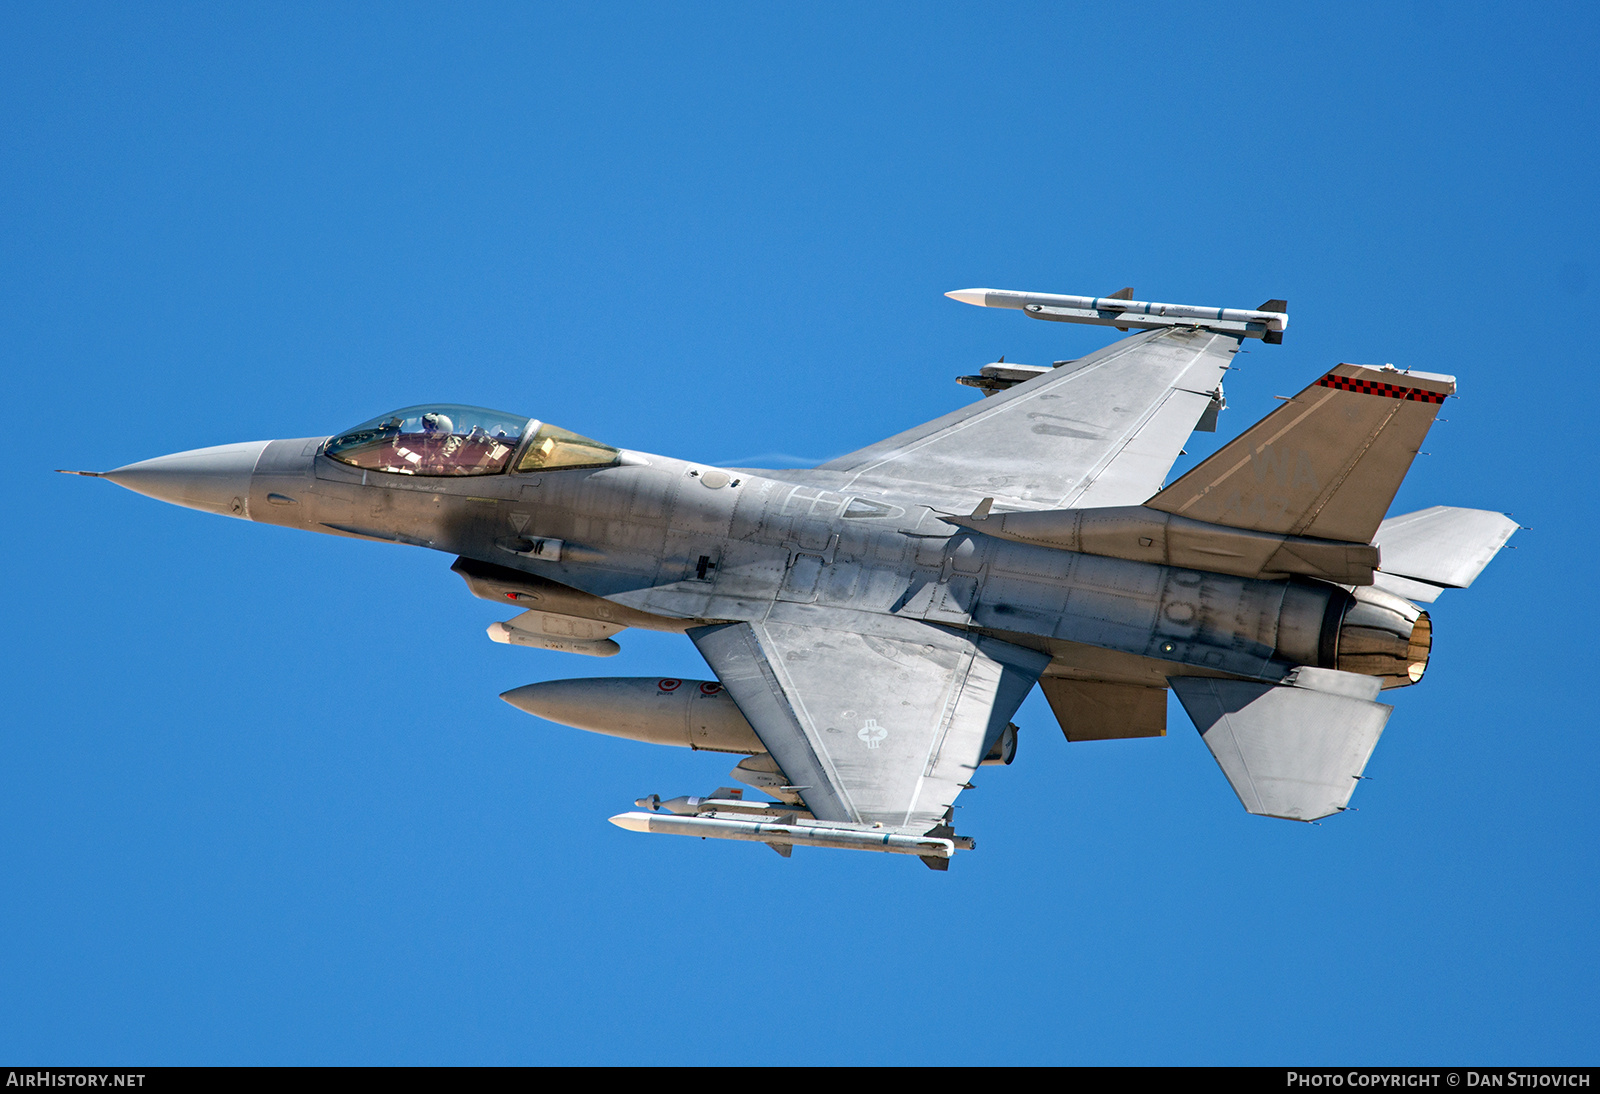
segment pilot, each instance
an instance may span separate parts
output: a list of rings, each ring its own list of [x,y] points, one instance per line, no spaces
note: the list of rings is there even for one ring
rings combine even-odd
[[[441,412],[429,411],[421,415],[422,436],[419,451],[423,461],[418,467],[419,472],[426,474],[441,474],[451,472],[455,452],[461,445],[461,438],[454,434],[454,423],[450,417]]]
[[[454,423],[447,415],[437,412],[427,412],[422,415],[421,420],[423,433],[433,435],[448,435],[454,433]]]

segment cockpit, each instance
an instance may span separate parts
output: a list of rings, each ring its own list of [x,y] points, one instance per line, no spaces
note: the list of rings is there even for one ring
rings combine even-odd
[[[482,408],[451,404],[438,404],[401,409],[365,422],[329,440],[323,452],[335,460],[367,470],[422,476],[463,476],[609,466],[619,462],[619,450],[566,430],[522,416]]]

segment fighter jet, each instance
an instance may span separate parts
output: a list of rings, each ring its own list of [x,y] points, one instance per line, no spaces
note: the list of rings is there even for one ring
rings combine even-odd
[[[619,448],[519,414],[448,404],[400,408],[332,436],[238,443],[168,455],[97,474],[133,491],[186,507],[319,533],[447,551],[472,593],[522,610],[488,632],[498,643],[608,657],[627,627],[684,633],[704,657],[715,679],[587,678],[532,683],[501,696],[523,711],[597,733],[744,756],[730,776],[771,800],[745,799],[743,787],[666,800],[651,794],[611,820],[624,829],[763,842],[787,857],[795,845],[912,854],[937,870],[975,842],[953,829],[953,803],[981,765],[1013,762],[1018,706],[1039,685],[1069,742],[1165,736],[1167,689],[1174,691],[1248,812],[1309,822],[1344,810],[1391,713],[1380,692],[1419,683],[1429,662],[1433,624],[1421,605],[1472,582],[1517,527],[1502,514],[1443,506],[1386,518],[1385,513],[1455,379],[1386,365],[1338,364],[1173,483],[1163,483],[1191,432],[1216,429],[1224,376],[1245,338],[1280,343],[1289,319],[1282,299],[1248,311],[1133,301],[1131,288],[1101,299],[974,288],[947,296],[1044,320],[1096,324],[1137,332],[1081,359],[1030,366],[998,362],[960,379],[985,397],[950,414],[807,470],[723,468]]]

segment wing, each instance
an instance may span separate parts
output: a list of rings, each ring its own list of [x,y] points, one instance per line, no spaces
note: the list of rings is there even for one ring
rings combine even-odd
[[[1050,659],[1045,654],[915,621],[794,607],[787,618],[780,618],[781,605],[764,622],[730,624],[690,630],[690,636],[816,819],[914,829],[919,834],[948,821],[950,806],[994,744]]]
[[[954,507],[968,507],[985,497],[993,497],[1004,507],[1033,509],[1140,504],[1157,492],[1186,440],[1219,391],[1223,375],[1240,345],[1239,336],[1189,329],[1167,329],[1137,335],[953,413],[822,465],[819,470],[847,473],[841,491],[855,485],[917,491]]]

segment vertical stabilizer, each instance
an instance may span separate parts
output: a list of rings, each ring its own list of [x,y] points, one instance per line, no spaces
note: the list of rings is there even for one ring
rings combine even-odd
[[[1151,508],[1228,527],[1369,544],[1443,402],[1456,388],[1452,377],[1341,364],[1145,503]]]

